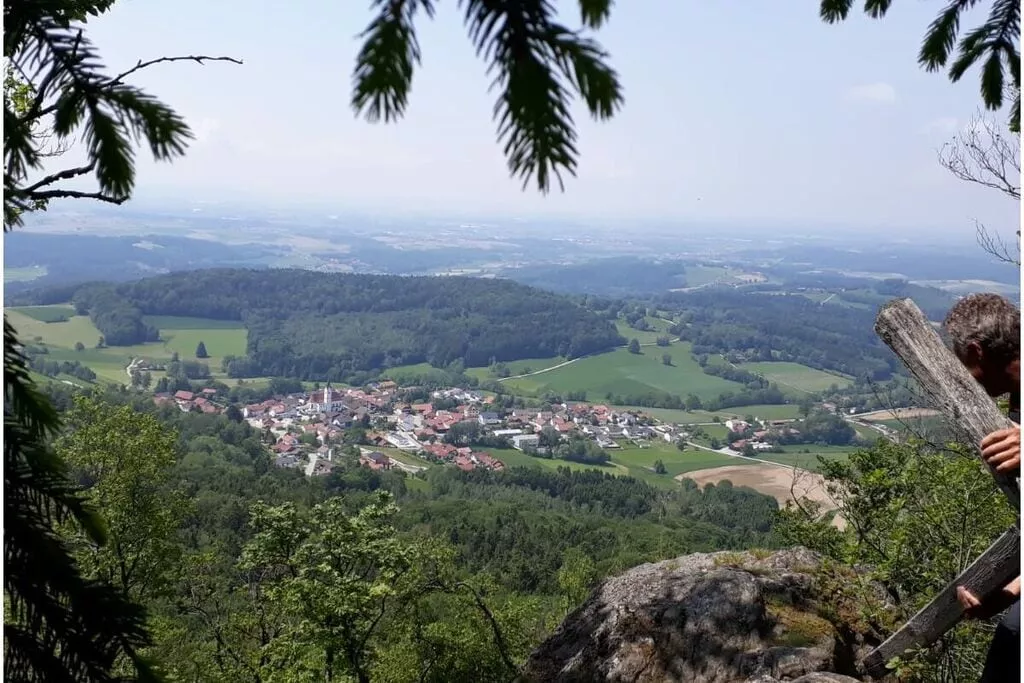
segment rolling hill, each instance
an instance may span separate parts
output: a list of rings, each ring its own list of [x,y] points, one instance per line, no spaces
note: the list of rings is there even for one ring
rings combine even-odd
[[[625,343],[613,323],[561,296],[509,281],[450,277],[416,277],[340,274],[287,269],[267,270],[215,269],[165,275],[123,284],[91,283],[68,292],[77,313],[86,313],[108,346],[130,346],[163,338],[159,326],[160,316],[229,322],[248,331],[245,349],[222,357],[223,368],[230,377],[278,376],[312,380],[364,380],[385,368],[426,362],[441,368],[457,363],[466,367],[487,365],[493,362],[559,356],[573,358],[609,349]],[[54,293],[42,292],[34,303],[53,302]],[[181,338],[196,336],[181,330],[174,334]]]

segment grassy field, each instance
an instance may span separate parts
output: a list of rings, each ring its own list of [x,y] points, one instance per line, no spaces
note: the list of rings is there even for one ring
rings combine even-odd
[[[654,344],[658,337],[668,335],[667,328],[671,325],[663,320],[647,316],[646,319],[647,323],[651,326],[651,330],[645,331],[636,330],[628,325],[625,320],[620,319],[616,321],[616,327],[619,333],[628,340],[636,338],[640,344]]]
[[[548,459],[535,457],[514,449],[506,449],[486,448],[481,450],[488,453],[505,463],[506,467],[538,467],[555,470],[562,466],[576,471],[589,470],[596,470],[618,475],[624,475],[628,474],[627,468],[615,465],[597,466],[556,459]]]
[[[410,453],[408,453],[396,448],[384,447],[373,448],[374,451],[378,451],[397,461],[410,465],[421,467],[431,467],[433,463]]]
[[[713,412],[705,411],[694,411],[628,406],[618,406],[622,408],[640,411],[667,423],[680,424],[691,424],[712,423],[716,417],[721,421],[737,418],[742,419],[747,415],[767,420],[786,419],[795,419],[799,417],[799,406],[792,404],[780,404],[778,405],[760,405],[742,406]]]
[[[30,266],[32,267],[12,268],[4,268],[4,282],[21,282],[34,280],[47,275],[48,269],[44,266]]]
[[[200,341],[204,342],[209,358],[201,360],[209,365],[212,371],[219,371],[223,357],[229,355],[243,356],[246,352],[247,331],[239,321],[230,327],[226,325],[227,321],[208,321],[215,324],[207,328],[195,327],[195,318],[183,318],[179,327],[174,318],[159,318],[151,323],[160,330],[161,343],[170,357],[170,352],[178,352],[182,359],[195,359],[195,352]],[[146,347],[153,347],[155,344],[147,344]]]
[[[561,357],[553,357],[549,358],[540,358],[524,359],[504,362],[510,372],[511,376],[526,374],[552,367],[566,360]],[[490,369],[486,367],[478,368],[467,368],[465,372],[468,375],[476,377],[481,380],[493,380],[498,378],[490,372]]]
[[[724,267],[693,265],[686,265],[685,274],[686,287],[696,287],[706,285],[728,277],[731,273],[729,269]]]
[[[75,315],[75,310],[72,306],[55,305],[50,306],[37,306],[15,307],[7,310],[14,311],[44,323],[53,323],[68,320]]]
[[[505,382],[512,390],[531,395],[540,395],[548,391],[561,393],[585,391],[589,401],[602,401],[608,393],[622,395],[666,392],[684,396],[692,393],[703,398],[716,397],[724,391],[739,391],[742,385],[720,378],[704,374],[699,365],[691,359],[689,343],[679,343],[667,350],[673,357],[673,366],[665,366],[661,359],[663,350],[657,347],[647,347],[642,354],[631,354],[625,348],[581,359],[571,364],[546,373]]]
[[[856,451],[857,447],[841,446],[818,446],[812,445],[802,446],[794,445],[785,447],[787,453],[775,454],[761,454],[756,457],[764,460],[815,471],[819,469],[819,456],[829,460],[845,460],[852,452]]]
[[[612,458],[612,464],[605,466],[596,466],[555,459],[536,458],[515,450],[501,449],[486,449],[495,457],[503,461],[507,467],[540,467],[554,470],[560,467],[567,467],[573,470],[594,470],[621,476],[631,476],[662,488],[676,488],[680,485],[673,478],[676,474],[732,464],[741,464],[745,461],[728,456],[690,448],[684,452],[666,442],[652,442],[648,448],[627,447],[608,451]],[[667,473],[663,475],[656,474],[653,470],[654,463],[659,459],[665,464]]]
[[[744,363],[740,368],[759,374],[783,386],[791,387],[801,391],[812,393],[825,390],[834,384],[840,387],[844,387],[849,385],[853,382],[848,378],[826,372],[795,363],[787,362],[756,362]]]
[[[18,333],[20,339],[25,342],[34,341],[44,343],[51,346],[73,349],[76,342],[82,342],[86,347],[95,346],[101,335],[86,316],[73,316],[65,322],[44,322],[43,317],[56,318],[68,307],[62,306],[53,307],[29,307],[25,309],[7,308],[5,312],[9,321]],[[54,309],[58,313],[50,314],[44,313],[42,309]],[[33,315],[26,314],[23,310],[29,310]]]
[[[161,341],[130,346],[94,348],[101,335],[86,316],[72,316],[65,322],[42,322],[43,317],[52,319],[58,315],[47,311],[66,311],[68,307],[53,306],[6,310],[9,320],[23,340],[46,344],[51,360],[76,360],[94,370],[99,378],[118,383],[125,383],[127,379],[125,368],[131,358],[144,358],[156,361],[169,361],[173,352],[178,352],[182,360],[193,359],[199,341],[203,341],[210,357],[204,360],[215,377],[223,379],[220,370],[223,357],[230,354],[245,355],[247,332],[240,322],[205,320],[195,318],[153,317],[145,319],[160,330]],[[74,351],[75,342],[81,342],[86,348],[81,351]],[[259,380],[247,380],[255,384]]]

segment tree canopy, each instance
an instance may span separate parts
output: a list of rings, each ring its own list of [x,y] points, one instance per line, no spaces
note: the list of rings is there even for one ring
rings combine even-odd
[[[318,273],[302,270],[262,270],[218,269],[166,275],[122,285],[86,285],[73,293],[76,309],[86,311],[109,345],[129,345],[157,339],[158,333],[143,315],[187,316],[242,321],[248,331],[247,355],[225,359],[225,371],[233,377],[282,376],[313,380],[349,378],[395,366],[427,362],[442,369],[458,361],[468,367],[485,367],[493,362],[557,356],[577,357],[624,343],[613,324],[564,297],[505,280],[456,277],[412,277]]]

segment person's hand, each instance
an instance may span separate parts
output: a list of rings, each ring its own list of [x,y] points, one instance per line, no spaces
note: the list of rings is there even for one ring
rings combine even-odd
[[[983,606],[981,601],[971,592],[963,586],[957,586],[957,598],[963,609],[965,617],[973,619],[977,619],[984,618],[982,611]]]
[[[994,432],[985,437],[980,444],[982,457],[989,466],[994,468],[996,472],[1003,474],[1020,470],[1020,427],[1012,427]]]
[[[983,599],[979,598],[966,588],[962,586],[957,586],[957,598],[962,607],[967,618],[976,619],[986,619],[1001,613],[1011,605],[1019,598],[1020,590],[1020,576],[1006,586]]]

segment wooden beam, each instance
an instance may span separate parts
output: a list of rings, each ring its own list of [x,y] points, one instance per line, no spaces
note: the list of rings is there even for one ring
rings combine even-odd
[[[962,609],[957,598],[957,587],[962,585],[978,596],[988,595],[1003,587],[1020,573],[1020,531],[1015,527],[1004,534],[994,543],[959,576],[894,634],[866,657],[864,661],[865,670],[871,677],[880,678],[887,674],[886,663],[893,658],[902,656],[907,651],[932,644],[956,624],[962,616]]]
[[[909,299],[896,299],[883,306],[876,319],[875,331],[900,359],[930,399],[933,407],[941,411],[946,420],[955,424],[968,438],[975,453],[980,455],[980,443],[989,433],[1016,425],[1001,413],[998,407],[945,344],[919,308]],[[1020,508],[1019,482],[1016,478],[996,473],[990,469],[997,484],[1019,514]]]

